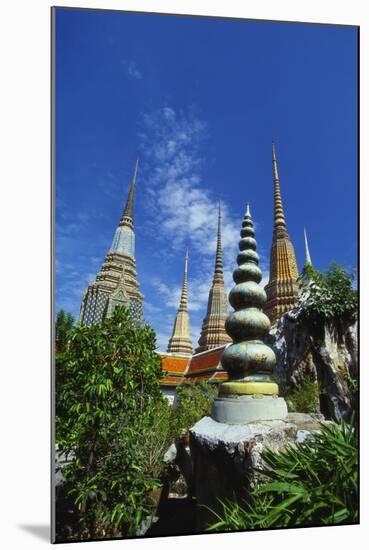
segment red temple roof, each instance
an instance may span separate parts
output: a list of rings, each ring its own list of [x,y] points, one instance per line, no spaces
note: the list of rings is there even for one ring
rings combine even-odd
[[[225,345],[188,357],[171,354],[164,354],[160,353],[163,371],[166,373],[164,377],[161,381],[162,385],[178,386],[181,383],[204,380],[215,382],[220,382],[227,379],[228,375],[221,366],[220,361]]]

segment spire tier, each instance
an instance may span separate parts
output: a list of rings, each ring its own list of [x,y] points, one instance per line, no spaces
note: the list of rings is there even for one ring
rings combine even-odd
[[[218,217],[217,238],[216,255],[215,259],[214,280],[223,281],[223,266],[222,253],[221,230],[221,205],[219,201],[218,212]]]
[[[231,342],[230,338],[227,334],[225,328],[225,322],[228,312],[228,307],[227,294],[224,283],[223,274],[222,246],[221,239],[221,206],[219,202],[218,215],[217,242],[213,282],[209,292],[207,311],[206,316],[203,321],[201,332],[196,353],[202,352]]]
[[[187,279],[188,271],[188,249],[186,249],[184,269],[184,274],[179,307],[175,320],[171,337],[168,344],[167,352],[184,355],[192,355],[192,341],[190,333],[190,326],[187,303],[187,291],[188,283]]]
[[[126,203],[120,222],[119,226],[127,225],[132,228],[133,226],[133,212],[134,200],[136,181],[137,177],[138,165],[138,158],[136,160],[133,177],[132,178],[129,192]]]
[[[281,315],[295,306],[297,302],[298,290],[297,280],[299,275],[294,248],[288,233],[285,218],[281,194],[277,160],[276,155],[275,144],[273,141],[272,146],[272,158],[274,193],[274,226],[272,243],[270,255],[270,266],[269,281],[265,288],[267,296],[267,301],[264,307],[264,311],[268,316],[272,322],[275,322]]]
[[[285,219],[280,188],[280,184],[278,172],[278,168],[274,142],[272,142],[272,158],[273,170],[274,192],[274,232],[277,236],[281,237],[288,236]]]
[[[187,247],[185,257],[184,274],[180,300],[179,311],[183,311],[187,312],[187,301],[188,279],[188,249]]]

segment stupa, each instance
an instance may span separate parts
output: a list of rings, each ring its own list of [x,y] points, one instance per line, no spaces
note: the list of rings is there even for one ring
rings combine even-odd
[[[254,237],[254,228],[248,204],[242,225],[237,262],[238,266],[233,273],[235,285],[229,294],[229,302],[235,311],[228,316],[224,327],[234,343],[224,349],[221,361],[223,367],[227,372],[230,379],[220,384],[218,397],[213,401],[212,418],[218,422],[229,424],[244,424],[260,420],[284,419],[287,415],[287,407],[283,398],[278,397],[278,384],[271,378],[276,360],[274,352],[264,341],[268,334],[271,325],[269,319],[261,310],[266,301],[266,293],[259,284],[262,279],[262,272],[258,266],[259,257],[256,251],[257,243]]]

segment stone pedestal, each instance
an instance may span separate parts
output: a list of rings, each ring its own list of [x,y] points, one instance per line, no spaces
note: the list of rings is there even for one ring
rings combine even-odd
[[[261,420],[273,420],[286,418],[287,414],[287,406],[284,399],[274,395],[265,395],[258,394],[254,395],[243,395],[232,397],[219,397],[214,400],[211,415],[212,419],[220,423],[235,425],[242,425]]]
[[[320,429],[319,421],[324,421],[324,417],[319,414],[313,414],[291,413],[283,420],[263,420],[240,425],[235,424],[231,425],[218,422],[209,417],[203,417],[190,431],[190,447],[193,464],[193,488],[197,503],[196,531],[200,532],[205,530],[208,524],[216,520],[208,508],[218,513],[223,511],[219,500],[235,499],[241,501],[248,498],[250,486],[255,480],[257,475],[253,469],[261,467],[261,453],[264,448],[270,448],[274,450],[282,450],[286,445],[302,441],[312,433]]]

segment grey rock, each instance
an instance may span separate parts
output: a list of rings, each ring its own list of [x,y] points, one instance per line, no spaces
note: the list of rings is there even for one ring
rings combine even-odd
[[[192,493],[193,475],[193,466],[189,448],[185,446],[182,439],[178,438],[168,449],[165,454],[163,460],[167,464],[174,464],[177,466],[180,473],[180,479],[171,484],[172,490],[181,494],[183,494],[183,484],[186,484],[186,494],[190,497]]]
[[[311,431],[305,430],[298,430],[296,436],[296,441],[297,443],[301,443],[305,441],[306,439],[311,438],[313,434],[319,431],[320,430],[309,430]]]
[[[170,445],[170,446],[165,453],[163,458],[163,462],[167,464],[174,462],[176,458],[177,454],[177,449],[175,444],[174,443]]]
[[[312,414],[294,413],[289,415],[283,420],[259,421],[244,425],[229,425],[217,422],[209,417],[205,417],[195,424],[190,431],[190,447],[193,464],[193,490],[198,504],[197,508],[196,529],[200,531],[204,530],[215,518],[210,510],[219,513],[222,509],[220,501],[235,499],[241,502],[248,499],[250,489],[255,483],[260,475],[255,469],[263,466],[261,455],[263,449],[268,448],[277,451],[313,436],[320,428],[320,423],[327,423],[321,414]]]
[[[198,421],[191,430],[190,433],[196,437],[198,441],[205,443],[212,449],[216,447],[220,441],[232,452],[233,447],[241,441],[252,437],[253,433],[249,426],[250,425],[230,425],[216,422],[211,418],[207,416]]]
[[[358,354],[357,321],[351,323],[338,320],[326,323],[314,332],[301,317],[301,312],[298,308],[283,315],[275,327],[271,330],[268,343],[272,346],[277,358],[274,374],[281,387],[287,383],[293,388],[300,389],[306,379],[316,382],[320,390],[320,410],[327,417],[338,421],[349,418],[356,407],[357,393],[350,380],[357,380],[358,370]]]

